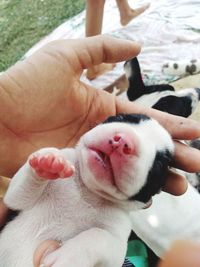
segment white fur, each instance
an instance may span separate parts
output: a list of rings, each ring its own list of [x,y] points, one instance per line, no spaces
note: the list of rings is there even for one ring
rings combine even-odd
[[[161,191],[161,194],[155,196],[153,203],[151,207],[147,209],[139,211],[136,213],[131,213],[132,222],[133,228],[136,233],[159,257],[163,257],[166,252],[170,247],[175,240],[183,239],[196,241],[200,243],[200,195],[189,183],[188,187],[187,192],[181,196],[177,197]]]
[[[199,98],[198,94],[194,88],[188,88],[184,89],[176,91],[159,91],[152,93],[143,95],[133,102],[146,107],[151,107],[155,105],[161,98],[168,96],[175,96],[180,97],[190,95],[192,100],[192,104],[191,106],[192,110],[191,112],[193,113],[197,107],[198,106]],[[119,96],[121,99],[128,100],[127,93],[125,92]]]
[[[38,244],[47,239],[54,239],[62,241],[63,245],[59,249],[47,256],[44,261],[46,265],[62,267],[70,266],[83,267],[121,267],[125,256],[127,245],[127,240],[131,230],[131,223],[128,211],[145,207],[144,203],[128,200],[129,196],[136,194],[146,182],[148,172],[151,167],[156,151],[165,148],[173,152],[173,145],[169,135],[155,120],[148,120],[136,125],[132,125],[120,123],[111,123],[100,125],[83,136],[75,149],[68,149],[60,150],[53,148],[42,149],[36,153],[43,155],[49,152],[63,156],[75,166],[76,172],[71,178],[59,179],[52,181],[40,179],[27,162],[17,173],[12,180],[4,201],[10,208],[22,211],[18,217],[8,224],[0,237],[0,267],[33,267],[32,259],[34,251]],[[114,173],[117,186],[96,180],[88,165],[87,158],[87,147],[106,138],[112,133],[125,132],[138,138],[138,157],[130,157],[124,171]]]

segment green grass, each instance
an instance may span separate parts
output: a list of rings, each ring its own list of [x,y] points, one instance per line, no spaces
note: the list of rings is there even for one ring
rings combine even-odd
[[[71,17],[77,14],[85,8],[85,0],[0,0],[0,71],[1,71],[6,69],[17,61],[36,43],[43,37],[50,33],[51,31]]]

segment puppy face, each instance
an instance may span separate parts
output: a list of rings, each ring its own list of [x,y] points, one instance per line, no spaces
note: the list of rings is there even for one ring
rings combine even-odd
[[[92,191],[111,201],[121,203],[132,209],[145,207],[151,200],[152,196],[160,191],[165,182],[168,166],[173,153],[173,143],[168,133],[155,121],[143,115],[127,115],[121,114],[121,115],[110,117],[104,123],[99,125],[87,133],[81,138],[77,148],[80,166],[80,170],[84,184]]]

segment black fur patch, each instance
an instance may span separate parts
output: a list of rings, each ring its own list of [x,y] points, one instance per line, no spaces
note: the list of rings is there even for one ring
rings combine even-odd
[[[173,64],[174,69],[178,69],[178,64],[176,63]]]
[[[146,183],[137,194],[129,198],[129,200],[136,200],[145,203],[147,203],[151,198],[153,196],[161,190],[165,184],[167,176],[168,168],[169,165],[172,159],[172,154],[167,150],[165,151],[161,151],[157,152],[157,153],[154,160],[153,165],[149,172]]]
[[[158,102],[152,106],[152,108],[169,113],[175,115],[184,117],[188,117],[192,112],[192,99],[190,95],[186,96],[174,96],[170,95],[162,98],[158,100]]]
[[[186,68],[186,72],[190,74],[193,74],[195,72],[197,68],[195,64],[191,64],[193,65],[187,65]]]
[[[119,114],[115,116],[111,116],[106,119],[103,123],[119,122],[124,123],[129,123],[138,124],[142,121],[143,121],[151,119],[147,116],[142,114]]]
[[[143,95],[161,91],[174,91],[174,87],[170,85],[166,84],[155,85],[149,86],[145,86],[143,81],[139,64],[137,58],[134,58],[129,61],[126,62],[125,65],[128,63],[131,69],[131,76],[127,79],[129,79],[129,86],[127,92],[127,96],[130,101],[133,101],[137,99]]]
[[[169,64],[167,63],[163,65],[164,68],[168,68],[169,66]]]

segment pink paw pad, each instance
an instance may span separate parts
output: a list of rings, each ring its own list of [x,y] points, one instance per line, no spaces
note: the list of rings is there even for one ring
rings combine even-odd
[[[50,179],[64,178],[72,176],[75,170],[73,166],[66,160],[61,156],[50,153],[48,153],[44,155],[34,154],[30,157],[29,162],[30,166],[34,169],[39,176],[43,178]]]

